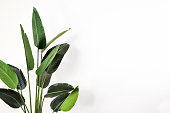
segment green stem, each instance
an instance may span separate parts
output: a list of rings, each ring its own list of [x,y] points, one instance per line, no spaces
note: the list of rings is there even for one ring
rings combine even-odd
[[[32,113],[32,102],[31,99],[32,101],[31,97],[31,93],[30,82],[29,75],[29,71],[27,69],[28,78],[29,90],[30,103],[30,109],[31,113]]]
[[[49,42],[47,43],[45,48],[41,50],[41,53],[43,53],[48,46],[58,38],[64,34],[72,28],[68,28],[70,29],[64,31],[60,33]]]
[[[35,105],[35,113],[39,112],[37,110],[38,106],[37,108],[38,101],[38,97],[37,99],[38,95],[38,91],[37,93],[38,88],[37,83],[38,83],[38,79],[36,77],[36,92]],[[37,69],[39,65],[39,49],[37,49]]]
[[[27,113],[30,113],[28,109],[27,105],[26,105],[24,100],[18,89],[17,90],[17,91],[19,94],[23,102],[25,107],[27,108],[25,109],[29,112]]]

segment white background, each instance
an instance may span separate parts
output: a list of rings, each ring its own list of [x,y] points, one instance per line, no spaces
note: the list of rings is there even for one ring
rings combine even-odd
[[[37,50],[34,46],[32,32],[32,14],[33,6],[36,7],[42,19],[46,31],[47,41],[51,40],[55,36],[62,31],[67,29],[72,28],[68,33],[58,39],[53,45],[66,42],[71,45],[69,51],[65,56],[58,70],[54,73],[50,84],[58,82],[65,82],[75,85],[73,86],[79,85],[80,89],[80,96],[74,108],[69,113],[170,113],[170,0],[26,0],[0,0],[0,59],[7,63],[14,65],[22,69],[26,77],[26,72],[25,57],[20,30],[19,24],[22,24],[29,38],[35,59]],[[12,109],[2,101],[0,101],[0,113],[21,113],[21,109]],[[36,75],[34,74],[35,70],[31,72],[31,82],[32,96],[35,97],[35,81]],[[44,108],[44,113],[51,113],[52,111],[49,106],[51,99],[47,99]],[[28,87],[23,91],[28,104]],[[6,87],[1,81],[0,83],[0,87]]]

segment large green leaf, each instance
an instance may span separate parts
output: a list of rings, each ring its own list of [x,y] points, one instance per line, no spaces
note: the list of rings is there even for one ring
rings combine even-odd
[[[62,104],[67,97],[68,97],[69,93],[65,93],[63,94],[58,96],[51,102],[50,106],[52,110],[56,112],[59,111]]]
[[[28,70],[32,70],[34,67],[34,61],[31,48],[29,42],[28,38],[26,34],[26,32],[25,34],[22,26],[20,23],[21,32],[24,46],[25,50],[25,54],[26,58],[27,68]]]
[[[34,42],[34,44],[37,48],[42,49],[46,47],[46,38],[44,28],[40,17],[36,9],[37,8],[33,8],[32,21],[32,27]]]
[[[0,60],[0,78],[9,88],[14,89],[17,87],[18,83],[18,79],[16,74],[9,66],[9,65]]]
[[[58,51],[53,60],[50,64],[46,70],[46,72],[48,68],[48,73],[51,74],[55,72],[59,66],[65,54],[69,48],[69,44],[65,43],[64,44],[56,45],[59,46],[60,46]],[[44,61],[51,52],[56,46],[55,46],[53,47],[47,51],[47,52],[43,58],[42,61]]]
[[[0,98],[7,104],[11,107],[14,108],[18,108],[22,106],[23,105],[24,105],[25,100],[23,96],[22,97],[24,101],[24,103],[22,100],[18,92],[17,92],[13,90],[0,88]]]
[[[73,90],[74,89],[73,86],[66,83],[58,83],[54,84],[48,88],[48,91],[46,95],[44,96],[47,97],[51,97],[51,98],[62,94],[65,93],[67,93]]]
[[[59,48],[59,46],[56,46],[50,53],[47,57],[41,64],[36,71],[37,76],[38,75],[42,75],[42,74],[49,65],[53,60]]]
[[[72,28],[68,28],[70,29],[64,31],[60,33],[50,41],[48,42],[45,48],[40,51],[43,53],[45,51],[48,46],[61,36],[70,30]]]
[[[72,109],[72,108],[75,104],[77,100],[79,94],[79,90],[78,85],[69,95],[66,99],[61,106],[60,110],[61,109],[63,111],[68,111]]]
[[[10,67],[16,74],[18,78],[18,83],[17,88],[20,90],[22,90],[26,87],[27,83],[25,78],[21,69],[19,69],[16,67],[9,64],[8,64]]]

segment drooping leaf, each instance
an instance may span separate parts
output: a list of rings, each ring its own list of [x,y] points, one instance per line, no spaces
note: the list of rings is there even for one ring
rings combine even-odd
[[[16,67],[9,64],[8,64],[10,67],[16,74],[18,78],[18,83],[17,88],[20,90],[22,90],[26,87],[27,83],[25,78],[21,69],[19,69]]]
[[[18,83],[18,79],[16,74],[9,66],[9,65],[0,60],[0,78],[9,88],[14,89],[17,87]]]
[[[50,81],[52,74],[50,74],[45,71],[44,71],[41,77],[40,83],[40,87],[42,87],[43,84],[43,89],[44,87],[45,89],[48,85]],[[39,82],[40,76],[38,76],[38,81],[37,85],[39,86]],[[43,83],[43,81],[44,82],[44,86]],[[44,80],[45,80],[46,81],[44,81]]]
[[[23,104],[24,106],[24,104],[18,92],[17,92],[13,90],[8,89],[0,88],[0,98],[7,104],[11,107],[14,108],[18,108],[22,106]],[[23,96],[22,97],[25,103],[25,100]]]
[[[41,75],[49,65],[51,63],[55,56],[59,48],[59,46],[56,46],[50,53],[47,57],[41,64],[36,71],[37,76],[38,75]]]
[[[69,95],[65,100],[61,106],[60,109],[63,111],[68,111],[72,109],[72,108],[75,104],[77,100],[79,93],[79,87],[77,86]]]
[[[21,32],[24,46],[26,59],[27,67],[28,70],[32,70],[34,67],[34,61],[33,57],[32,52],[28,38],[26,34],[23,29],[22,25],[20,23]]]
[[[73,86],[66,83],[58,83],[54,84],[48,88],[48,91],[46,95],[44,96],[46,97],[50,97],[50,98],[63,94],[63,93],[67,93],[73,90],[74,89]]]
[[[41,50],[42,54],[48,46],[61,36],[70,30],[72,28],[68,28],[70,29],[64,31],[60,33],[49,42],[47,44],[45,48]]]
[[[65,93],[63,94],[58,96],[51,102],[50,106],[53,111],[57,112],[60,108],[65,99],[68,97],[69,93]]]
[[[51,62],[46,70],[46,72],[48,68],[48,73],[51,74],[55,72],[59,66],[65,54],[69,48],[69,44],[65,43],[64,44],[56,45],[59,46],[60,46],[59,49],[52,62]],[[55,46],[53,47],[47,51],[47,52],[43,58],[42,61],[44,61],[51,52],[56,46]]]
[[[37,48],[41,49],[45,48],[46,44],[46,38],[44,28],[40,17],[36,9],[37,8],[33,8],[32,21],[32,27],[34,42],[34,44]]]

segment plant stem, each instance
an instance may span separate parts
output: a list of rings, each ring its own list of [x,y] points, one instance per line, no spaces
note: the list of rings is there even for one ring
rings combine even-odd
[[[28,112],[29,113],[30,113],[28,109],[27,105],[26,105],[24,100],[18,89],[17,90],[18,92],[24,104],[24,105],[26,108]]]
[[[29,71],[27,69],[28,78],[29,90],[30,102],[30,109],[31,113],[32,113],[32,107],[31,94],[30,82],[29,75]]]
[[[35,113],[39,112],[37,110],[37,103],[38,105],[37,101],[38,102],[37,96],[38,97],[37,91],[38,89],[37,82],[38,84],[38,79],[36,77],[36,92],[35,105]],[[37,69],[39,65],[39,49],[37,49]]]

